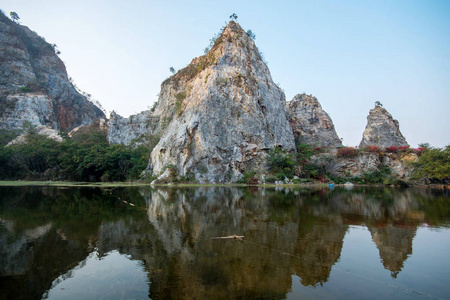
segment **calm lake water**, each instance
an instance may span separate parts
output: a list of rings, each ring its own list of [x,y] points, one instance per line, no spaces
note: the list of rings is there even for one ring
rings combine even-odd
[[[0,187],[0,299],[376,299],[450,299],[450,193],[443,190],[377,188],[358,187],[351,189],[303,188],[293,189],[216,187],[174,188],[126,187],[120,188]],[[231,235],[244,236],[243,240],[210,238]]]

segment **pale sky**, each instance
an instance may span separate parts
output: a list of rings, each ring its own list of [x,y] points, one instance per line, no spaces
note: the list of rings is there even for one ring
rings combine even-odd
[[[0,0],[0,7],[8,17],[11,10],[19,15],[21,23],[45,38],[48,42],[57,44],[70,76],[81,89],[90,94],[103,105],[108,114],[113,110],[124,117],[147,109],[156,101],[162,81],[171,75],[169,69],[172,65],[177,70],[187,66],[193,58],[202,55],[211,38],[228,21],[231,14],[236,12],[240,25],[246,30],[251,29],[256,35],[256,44],[263,53],[275,83],[279,83],[286,93],[286,99],[291,100],[296,94],[304,92],[316,96],[324,109],[329,114],[344,145],[358,146],[367,122],[367,114],[379,100],[400,124],[400,129],[410,145],[416,148],[418,143],[428,142],[433,146],[442,147],[450,144],[450,1],[421,0],[361,1],[244,1],[226,0],[173,1],[169,0],[151,1],[80,0],[76,1],[54,0]]]

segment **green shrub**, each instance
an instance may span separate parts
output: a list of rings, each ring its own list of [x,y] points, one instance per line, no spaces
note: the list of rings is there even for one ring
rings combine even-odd
[[[413,175],[413,179],[426,179],[446,180],[450,180],[450,144],[443,149],[437,148],[424,149],[419,157],[418,161],[415,163],[413,163],[414,168]]]
[[[31,88],[30,88],[26,86],[21,86],[23,87],[19,87],[18,90],[19,91],[24,93],[28,93],[32,91]]]
[[[268,152],[267,162],[269,169],[271,173],[284,173],[287,175],[292,176],[293,172],[294,172],[295,162],[291,154],[285,151],[278,148],[273,148]]]
[[[179,182],[182,183],[194,182],[195,180],[195,176],[193,174],[189,173],[186,174],[181,176],[180,177]]]
[[[7,145],[7,144],[21,134],[19,130],[12,130],[4,129],[0,129],[0,148],[1,148]]]
[[[267,175],[265,178],[265,182],[270,183],[274,183],[277,179],[275,176],[271,175]]]
[[[254,171],[246,171],[243,173],[243,177],[239,180],[238,179],[237,183],[246,184],[257,184],[257,180],[258,181],[254,176],[256,175],[256,172]]]
[[[305,164],[310,158],[314,153],[314,151],[309,144],[301,143],[302,144],[297,144],[297,161],[301,164]]]
[[[362,183],[368,183],[375,184],[382,183],[383,181],[383,174],[378,170],[372,170],[374,171],[365,172],[362,177]]]
[[[286,176],[283,172],[281,172],[276,174],[275,173],[275,177],[279,180],[284,180]]]
[[[175,111],[177,115],[181,115],[182,111],[183,113],[182,106],[183,100],[186,99],[186,93],[184,92],[180,92],[175,95],[176,100],[175,105]]]
[[[393,176],[387,176],[387,177],[383,179],[383,184],[388,185],[392,185],[402,187],[408,187],[408,183]]]

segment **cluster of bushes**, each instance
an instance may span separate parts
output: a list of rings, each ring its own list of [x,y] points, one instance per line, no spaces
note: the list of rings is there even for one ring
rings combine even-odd
[[[404,187],[409,186],[406,182],[397,178],[391,174],[391,169],[387,167],[383,167],[378,170],[372,170],[364,173],[360,176],[335,176],[331,174],[329,176],[329,180],[335,183],[339,184],[343,184],[347,182],[350,182],[358,184],[379,184],[392,185]]]
[[[413,163],[414,169],[413,175],[413,179],[426,179],[427,182],[432,183],[448,183],[450,180],[450,144],[443,149],[437,148],[431,148],[423,150],[417,162]]]
[[[81,181],[121,181],[138,179],[141,173],[147,165],[151,149],[146,146],[141,146],[133,148],[122,145],[109,145],[104,134],[97,132],[91,132],[73,139],[66,136],[61,143],[30,131],[26,137],[27,143],[8,146],[0,148],[0,180],[58,180]]]
[[[351,147],[339,147],[337,151],[337,157],[350,158],[354,157],[358,155],[359,151],[357,148]]]
[[[342,147],[338,148],[337,153],[337,157],[350,158],[355,157],[361,152],[365,152],[381,154],[386,153],[405,153],[403,154],[414,153],[419,155],[427,148],[423,147],[415,148],[411,148],[408,146],[392,146],[384,148],[380,148],[379,146],[373,145],[369,145],[359,150],[357,147]]]
[[[350,182],[360,184],[380,184],[402,186],[407,186],[407,183],[393,175],[388,167],[383,167],[378,170],[372,170],[364,173],[360,176],[352,176],[348,173],[343,175],[338,176],[336,170],[336,162],[335,157],[327,153],[322,155],[321,153],[328,152],[323,148],[314,148],[307,144],[298,143],[297,146],[297,152],[291,153],[278,148],[270,150],[267,157],[267,165],[269,172],[264,179],[266,183],[273,183],[277,181],[282,181],[288,178],[294,183],[303,183],[312,181],[329,182],[333,182],[339,184]],[[373,145],[360,149],[352,147],[341,147],[337,149],[336,157],[350,158],[355,157],[362,152],[375,153],[382,155],[385,153],[396,153],[401,154],[414,153],[418,154],[418,160],[409,164],[414,168],[412,179],[417,180],[424,180],[429,183],[448,183],[450,180],[450,145],[443,149],[433,148],[428,145],[422,145],[418,148],[402,147],[391,147],[383,148]],[[258,183],[258,174],[254,171],[245,171],[243,178],[237,183],[254,184]]]
[[[269,183],[272,183],[278,180],[284,180],[285,178],[292,179],[294,183],[301,183],[316,180],[325,181],[328,173],[326,169],[326,165],[310,158],[314,155],[319,154],[324,152],[324,148],[319,147],[313,148],[307,144],[297,144],[297,152],[291,153],[281,149],[275,148],[269,151],[267,159],[267,164],[270,171],[270,174],[266,176],[265,181]]]
[[[411,148],[408,146],[402,146],[398,147],[396,146],[393,146],[385,148],[385,152],[388,153],[414,153],[419,155],[427,148],[423,147],[415,148]]]

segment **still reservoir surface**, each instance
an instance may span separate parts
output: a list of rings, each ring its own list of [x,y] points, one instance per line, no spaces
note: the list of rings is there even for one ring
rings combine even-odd
[[[184,188],[170,187],[14,187],[0,186],[0,299],[450,299],[450,193],[446,190],[355,187],[351,189],[329,188],[197,187]],[[232,235],[245,236],[241,239],[210,239],[214,237],[227,237]]]

